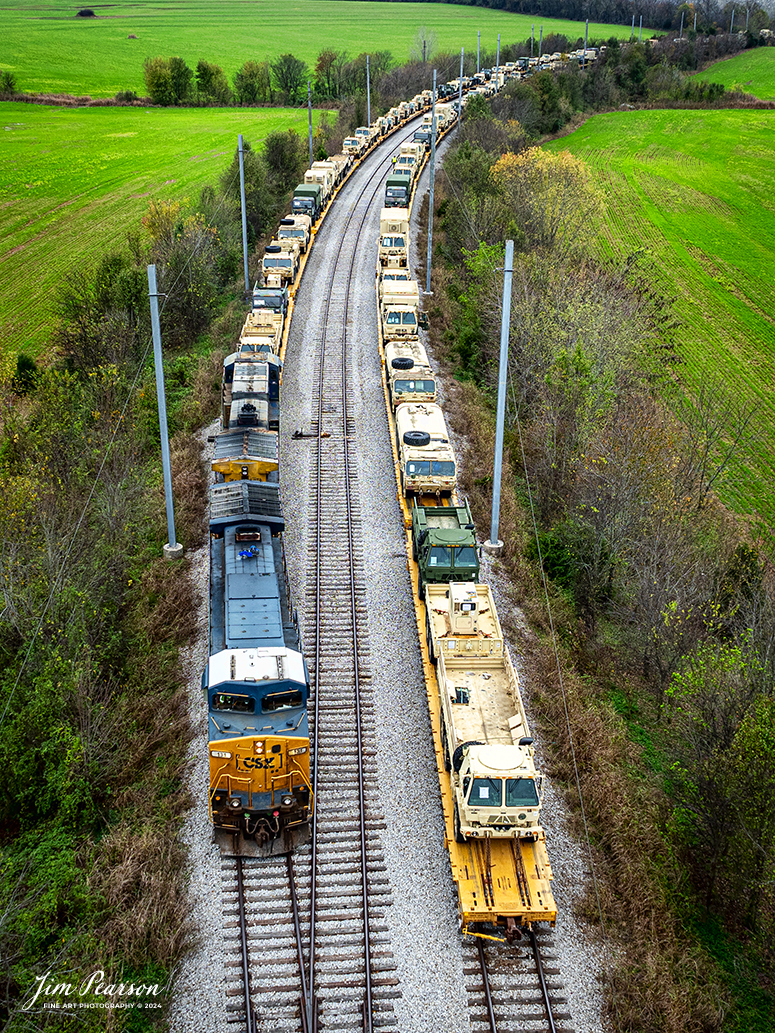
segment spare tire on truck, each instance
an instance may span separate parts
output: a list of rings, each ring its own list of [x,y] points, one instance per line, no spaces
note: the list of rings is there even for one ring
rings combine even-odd
[[[452,761],[452,766],[456,773],[459,771],[463,761],[465,751],[470,747],[474,745],[483,745],[482,741],[467,741],[456,748],[453,754]]]
[[[271,244],[266,246],[265,253],[272,254],[279,253],[283,250],[280,245],[273,245]]]
[[[404,432],[403,437],[404,443],[412,447],[422,447],[427,446],[430,442],[430,435],[428,432],[419,430],[413,430]]]
[[[413,368],[414,362],[411,357],[407,357],[399,356],[391,360],[391,364],[392,368],[400,370],[409,370]]]

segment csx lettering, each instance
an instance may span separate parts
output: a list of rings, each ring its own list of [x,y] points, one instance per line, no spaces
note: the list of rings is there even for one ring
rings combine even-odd
[[[274,763],[277,758],[273,756],[269,756],[264,758],[260,757],[241,757],[237,754],[236,761],[236,767],[246,770],[267,769],[274,767]]]

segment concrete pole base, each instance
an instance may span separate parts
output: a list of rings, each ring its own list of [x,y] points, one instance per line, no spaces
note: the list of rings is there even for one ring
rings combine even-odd
[[[482,546],[483,550],[489,555],[496,557],[500,556],[502,554],[504,545],[503,541],[499,540],[495,543],[489,540],[484,542]]]
[[[163,547],[163,555],[164,559],[170,561],[182,558],[184,554],[184,548],[182,544],[178,543],[172,545],[166,543]]]

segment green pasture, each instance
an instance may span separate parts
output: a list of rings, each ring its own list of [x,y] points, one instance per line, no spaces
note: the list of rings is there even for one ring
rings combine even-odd
[[[420,26],[435,32],[439,51],[476,53],[477,30],[481,30],[481,49],[495,52],[498,32],[504,45],[529,38],[533,23],[537,40],[541,23],[545,34],[558,31],[576,39],[585,32],[583,23],[445,4],[368,2],[357,0],[290,0],[284,3],[257,0],[140,0],[130,3],[80,5],[62,0],[20,0],[12,4],[7,1],[2,7],[3,32],[0,36],[0,70],[14,72],[19,88],[27,92],[48,92],[109,97],[124,89],[144,94],[143,61],[148,56],[181,56],[193,69],[201,58],[222,66],[229,79],[247,59],[272,59],[289,51],[313,66],[319,52],[328,46],[351,55],[388,49],[396,61],[405,62]],[[591,36],[629,36],[630,26],[590,24]],[[75,18],[76,10],[87,5],[99,16],[94,19]]]
[[[758,98],[768,100],[775,99],[775,48],[763,47],[746,51],[731,58],[719,61],[703,72],[699,73],[696,78],[702,81],[722,83],[727,89],[739,89]]]
[[[680,360],[676,372],[690,397],[705,376],[721,379],[730,397],[755,409],[753,440],[747,454],[735,462],[722,487],[722,497],[739,512],[764,518],[771,527],[775,526],[775,246],[775,111],[630,111],[594,116],[571,135],[548,145],[554,151],[566,149],[585,160],[594,171],[606,202],[606,221],[595,229],[594,248],[622,259],[637,255],[638,265],[658,287],[676,327],[666,332]]]
[[[293,128],[307,135],[307,109],[225,109],[65,108],[16,103],[0,105],[3,157],[0,167],[0,359],[13,360],[20,350],[38,356],[44,349],[55,320],[49,302],[58,280],[66,273],[124,243],[128,229],[137,229],[150,199],[195,199],[204,184],[215,184],[235,152],[240,131],[254,147],[273,130]]]

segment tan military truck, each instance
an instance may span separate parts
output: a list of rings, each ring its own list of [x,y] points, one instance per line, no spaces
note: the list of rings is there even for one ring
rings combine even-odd
[[[279,287],[292,284],[295,280],[299,264],[299,256],[288,251],[284,251],[278,240],[274,240],[266,247],[262,262],[262,273],[265,286],[270,287]]]
[[[299,241],[301,253],[305,253],[309,245],[311,237],[311,220],[309,216],[298,214],[284,217],[281,221],[278,231],[278,241],[282,242],[283,239],[294,238]]]
[[[381,292],[380,311],[383,343],[391,339],[417,336],[419,327],[427,327],[427,322],[420,314],[419,287],[416,280],[408,281],[381,281]]]
[[[395,424],[401,485],[404,496],[449,496],[454,492],[456,484],[456,464],[454,451],[450,442],[442,410],[437,404],[408,402],[397,407],[395,411]]]
[[[445,767],[449,775],[454,804],[453,827],[457,843],[474,838],[505,838],[535,840],[541,836],[540,813],[543,780],[535,767],[533,741],[521,697],[518,678],[503,638],[491,591],[487,585],[453,582],[425,587],[428,647],[431,659],[435,661],[441,708],[441,731]]]
[[[381,267],[400,268],[406,267],[408,263],[409,219],[408,210],[404,208],[382,208],[380,216],[380,232],[378,258]]]
[[[416,337],[387,341],[384,348],[385,356],[385,365],[389,394],[393,411],[402,402],[418,402],[423,401],[436,402],[436,381],[424,347]]]

